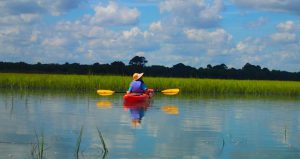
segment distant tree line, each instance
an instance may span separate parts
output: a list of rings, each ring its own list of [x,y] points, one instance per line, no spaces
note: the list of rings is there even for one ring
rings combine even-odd
[[[129,65],[125,65],[122,61],[116,61],[109,64],[103,64],[95,63],[91,65],[79,64],[80,63],[50,64],[43,64],[39,63],[35,64],[30,64],[23,62],[0,62],[0,72],[28,73],[44,73],[67,74],[94,74],[117,75],[131,75],[135,72],[144,72],[147,76],[160,77],[183,77],[206,78],[229,79],[238,79],[273,80],[279,80],[300,81],[300,72],[291,72],[275,70],[270,70],[267,68],[261,68],[260,66],[247,63],[240,69],[233,68],[229,68],[224,64],[217,65],[213,66],[209,64],[206,68],[196,68],[186,65],[179,63],[170,67],[162,66],[158,65],[146,66],[147,61],[144,57],[136,56],[130,60]]]

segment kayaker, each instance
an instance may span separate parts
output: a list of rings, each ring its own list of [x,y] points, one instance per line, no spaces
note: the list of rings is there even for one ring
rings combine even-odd
[[[142,77],[144,73],[134,73],[133,76],[133,81],[131,82],[128,90],[127,93],[134,93],[141,94],[147,91],[147,88],[143,80],[142,81]]]

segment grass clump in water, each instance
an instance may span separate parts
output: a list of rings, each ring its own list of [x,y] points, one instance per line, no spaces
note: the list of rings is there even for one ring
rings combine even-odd
[[[36,133],[35,132],[36,143],[34,143],[32,144],[31,155],[33,159],[43,159],[44,157],[44,153],[45,147],[44,136],[42,132],[40,136]]]
[[[79,159],[79,155],[80,147],[82,139],[83,129],[83,125],[80,130],[79,136],[78,136],[76,144],[76,148],[75,153],[76,159]]]
[[[103,154],[102,158],[105,158],[107,156],[108,150],[106,145],[102,134],[100,130],[97,128],[98,134],[103,147],[103,149],[102,154]]]

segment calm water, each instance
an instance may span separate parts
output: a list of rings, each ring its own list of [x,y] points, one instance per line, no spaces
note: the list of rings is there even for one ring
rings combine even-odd
[[[52,93],[31,93],[1,92],[0,97],[0,158],[6,159],[11,158],[32,158],[30,153],[36,140],[35,136],[43,134],[46,149],[43,155],[47,158],[75,158],[76,143],[79,136],[81,127],[83,127],[82,141],[80,148],[79,158],[103,158],[102,147],[97,129],[101,131],[109,151],[104,158],[164,158],[209,159],[300,159],[300,99],[272,98],[220,97],[200,97],[168,96],[156,95],[151,104],[131,105],[124,105],[121,95],[116,94],[110,97],[102,97],[95,95]]]

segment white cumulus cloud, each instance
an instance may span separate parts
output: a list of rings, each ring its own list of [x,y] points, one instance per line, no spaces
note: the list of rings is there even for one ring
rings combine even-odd
[[[103,6],[100,4],[94,7],[95,13],[95,14],[90,20],[92,24],[102,25],[106,26],[125,25],[130,25],[135,24],[139,21],[138,20],[140,14],[139,11],[135,8],[132,9],[127,7],[121,6],[114,2],[110,2],[107,6]]]
[[[68,12],[68,11],[79,7],[80,4],[86,2],[83,0],[37,0],[37,3],[47,10],[51,14],[57,16],[65,13]]]
[[[274,30],[269,30],[261,35],[247,33],[249,30],[253,32],[259,27],[270,28],[270,24],[274,24],[274,18],[266,14],[256,18],[249,15],[243,22],[231,22],[228,29],[228,22],[224,17],[224,23],[221,15],[227,16],[227,20],[231,18],[224,8],[223,0],[165,0],[161,1],[155,0],[139,1],[141,0],[127,1],[119,0],[100,3],[81,0],[1,0],[0,4],[0,61],[17,61],[51,63],[77,62],[82,63],[109,63],[115,61],[121,61],[126,62],[136,55],[145,56],[149,62],[149,65],[155,64],[171,66],[180,62],[195,67],[224,63],[229,66],[239,67],[248,62],[272,68],[276,68],[278,60],[281,63],[278,68],[286,66],[286,69],[293,69],[293,66],[299,66],[299,57],[300,43],[298,38],[300,29],[299,23],[295,20],[282,20],[282,22],[272,26]],[[287,1],[270,0],[262,1],[231,0],[238,6],[261,10],[278,11],[292,13],[297,13],[295,8],[299,8],[295,0]],[[246,25],[255,29],[246,29],[241,36],[235,29]],[[70,11],[79,7],[85,8],[75,13]],[[153,15],[146,11],[156,11]],[[90,4],[85,6],[80,3],[86,3]],[[288,61],[293,64],[287,66]],[[294,5],[294,8],[288,7]]]
[[[266,17],[259,17],[259,18],[254,21],[253,21],[249,23],[248,23],[247,27],[252,28],[257,28],[263,26],[267,24],[268,20]]]
[[[232,2],[241,7],[244,8],[256,9],[268,11],[283,12],[285,12],[300,15],[300,1],[298,0],[231,0]]]
[[[273,41],[278,42],[288,43],[295,42],[297,38],[296,36],[297,35],[293,33],[281,32],[277,32],[279,33],[275,33],[271,35],[270,36]]]
[[[204,28],[217,26],[222,18],[220,14],[223,8],[223,1],[221,0],[214,0],[210,1],[206,0],[184,0],[186,1],[180,0],[166,0],[160,4],[160,11],[163,13],[168,13],[172,15],[169,20],[170,20],[173,25],[180,25],[194,27],[198,27]]]
[[[35,22],[40,19],[40,16],[37,14],[22,14],[18,15],[13,15],[1,16],[0,19],[0,24],[3,25],[9,26],[10,25],[27,24],[31,24]]]
[[[204,29],[189,29],[184,31],[186,35],[189,39],[194,40],[201,42],[208,42],[214,44],[220,44],[225,43],[231,40],[233,36],[228,33],[223,29],[217,29],[214,31],[210,32]]]
[[[295,31],[296,27],[296,24],[292,21],[288,21],[280,23],[277,25],[277,29],[281,31],[287,31],[285,32],[291,31]]]
[[[61,47],[67,44],[67,40],[65,38],[61,38],[55,37],[56,38],[46,39],[41,43],[44,45],[52,46],[57,47]]]
[[[156,22],[154,22],[150,25],[149,30],[152,31],[156,32],[157,31],[161,31],[162,29],[162,25],[160,21]]]
[[[84,2],[83,0],[2,0],[0,3],[0,14],[5,15],[10,15],[31,14],[43,14],[60,15],[72,9],[77,8],[80,4]]]
[[[208,54],[206,55],[212,56],[223,55],[228,54],[231,46],[232,40],[232,35],[226,32],[224,29],[219,28],[214,31],[208,31],[204,29],[190,29],[184,30],[185,36],[186,34],[187,39],[189,39],[191,44],[193,44],[194,50],[191,52],[196,52],[200,50],[202,50]]]
[[[253,55],[261,53],[266,47],[266,44],[262,39],[258,38],[253,38],[249,37],[237,43],[234,49],[233,50],[234,53],[240,54],[244,54]]]

